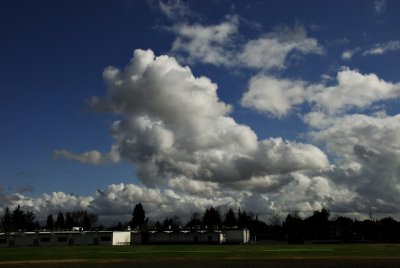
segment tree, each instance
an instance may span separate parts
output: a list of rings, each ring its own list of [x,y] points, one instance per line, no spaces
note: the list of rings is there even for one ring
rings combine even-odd
[[[21,209],[19,204],[13,211],[12,214],[12,223],[15,230],[17,230],[21,231],[25,229],[24,227],[25,227],[24,211],[22,210]]]
[[[39,222],[35,221],[36,217],[34,213],[30,211],[27,211],[24,215],[24,229],[27,231],[32,231],[36,229],[38,229],[38,223]]]
[[[65,221],[64,216],[62,212],[59,212],[55,223],[55,227],[58,229],[64,229],[65,227]]]
[[[252,220],[252,218],[251,216],[247,214],[245,210],[243,210],[243,213],[239,208],[238,217],[238,224],[240,228],[249,228],[249,226]]]
[[[391,217],[385,217],[379,221],[380,228],[383,241],[388,242],[392,242],[399,241],[400,237],[400,223],[395,220]]]
[[[82,221],[82,226],[84,229],[85,230],[90,230],[92,226],[90,216],[89,217],[88,213],[84,213]]]
[[[219,227],[221,224],[221,218],[220,214],[218,210],[211,206],[207,209],[206,210],[203,216],[203,224],[209,229],[214,229],[214,227]]]
[[[75,223],[73,218],[70,212],[67,212],[66,215],[65,224],[65,228],[68,229],[72,229],[73,226],[74,228]]]
[[[330,213],[327,209],[323,208],[319,211],[314,211],[313,215],[304,220],[305,227],[309,236],[308,238],[315,239],[328,239],[330,235],[330,226],[329,219]]]
[[[283,225],[283,227],[286,232],[288,236],[288,243],[293,244],[300,244],[304,243],[304,234],[303,221],[299,216],[297,212],[295,212],[287,215],[286,219]]]
[[[4,214],[1,220],[2,226],[4,232],[9,232],[13,231],[12,219],[12,215],[9,208],[7,206],[4,212]]]
[[[163,228],[161,223],[157,220],[154,226],[155,229],[159,230]]]
[[[137,203],[139,204],[136,204],[134,210],[132,214],[132,219],[130,225],[132,229],[142,229],[144,228],[145,220],[146,222],[145,212],[141,203]]]
[[[181,221],[179,216],[173,216],[172,218],[166,217],[166,219],[164,219],[162,226],[162,228],[167,229],[175,229],[173,230],[179,229],[181,225]]]
[[[237,225],[237,221],[236,216],[232,208],[229,208],[228,212],[227,212],[225,217],[224,222],[223,222],[226,227],[236,227]]]
[[[269,221],[272,226],[281,226],[282,222],[281,215],[278,210],[272,210],[271,213],[271,217]]]
[[[202,224],[202,222],[200,218],[200,213],[196,212],[192,214],[191,218],[187,224],[186,225],[187,228],[200,228],[200,227]]]
[[[16,231],[31,231],[35,229],[36,228],[35,219],[36,217],[33,212],[28,211],[24,212],[21,208],[19,204],[12,212],[7,208],[6,207],[5,213],[2,219],[2,224],[5,232]]]
[[[168,217],[166,217],[163,222],[162,227],[164,229],[172,229],[173,220]]]
[[[12,216],[9,208],[7,206],[5,210],[4,209],[4,214],[2,218],[1,219],[1,223],[3,230],[3,232],[7,232],[5,233],[11,232],[13,231],[12,218]]]
[[[337,236],[342,239],[343,242],[354,242],[355,238],[354,236],[353,227],[354,223],[353,220],[347,217],[345,217],[341,216],[335,219],[334,225],[336,230]]]
[[[51,213],[49,216],[48,214],[46,228],[47,229],[51,230],[54,229],[54,223],[53,216]]]

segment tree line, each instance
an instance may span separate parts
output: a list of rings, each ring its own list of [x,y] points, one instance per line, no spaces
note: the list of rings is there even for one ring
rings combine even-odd
[[[306,240],[311,240],[324,241],[335,240],[343,242],[400,242],[400,222],[391,217],[385,217],[381,219],[374,219],[372,218],[364,220],[359,220],[341,216],[330,219],[330,212],[326,209],[321,209],[320,211],[316,211],[310,216],[304,219],[303,219],[296,213],[289,213],[282,225],[282,233],[289,243],[302,243]]]
[[[250,236],[253,241],[269,239],[287,241],[290,243],[303,243],[307,240],[325,242],[333,241],[342,242],[400,242],[400,222],[391,217],[387,217],[380,219],[357,220],[342,216],[331,217],[329,210],[324,208],[320,210],[314,211],[312,215],[303,219],[297,212],[289,213],[283,221],[280,220],[279,213],[272,213],[269,224],[261,220],[253,213],[248,213],[244,210],[240,210],[236,213],[230,208],[223,216],[219,210],[211,206],[205,210],[203,214],[197,212],[193,214],[187,223],[183,224],[178,216],[167,217],[162,221],[151,222],[145,215],[145,212],[141,203],[135,206],[132,216],[132,220],[126,225],[119,224],[119,228],[124,228],[128,225],[133,229],[144,231],[151,229],[161,230],[166,229],[179,229],[183,228],[208,229],[235,228],[247,228],[250,232]]]
[[[7,207],[2,215],[0,228],[2,232],[29,231],[34,231],[42,229],[51,230],[70,230],[76,226],[82,227],[86,230],[125,230],[129,229],[145,232],[152,230],[207,229],[238,228],[247,228],[250,232],[251,239],[255,241],[267,239],[287,241],[291,243],[304,243],[305,240],[324,241],[359,242],[400,242],[400,222],[391,217],[387,217],[380,219],[357,220],[342,216],[331,217],[329,210],[324,208],[315,212],[310,216],[302,219],[297,212],[290,213],[281,221],[278,212],[272,215],[268,224],[260,219],[253,213],[238,209],[237,213],[230,207],[225,213],[221,213],[220,209],[210,206],[202,213],[195,211],[187,222],[183,223],[179,216],[168,216],[163,220],[153,221],[147,217],[143,206],[140,202],[134,206],[131,221],[123,223],[119,222],[117,226],[107,228],[97,225],[98,215],[82,210],[63,213],[59,212],[56,217],[51,214],[47,216],[46,224],[41,227],[34,213],[30,211],[23,211],[19,205],[12,210]]]
[[[96,214],[90,213],[84,210],[74,211],[65,213],[59,212],[55,220],[52,214],[47,216],[46,225],[41,226],[36,218],[36,215],[31,211],[25,211],[21,209],[19,204],[12,212],[8,207],[5,208],[1,221],[0,229],[4,232],[29,231],[35,231],[43,229],[48,230],[70,230],[76,226],[82,227],[86,230],[90,230],[96,227],[98,217]]]
[[[135,206],[132,215],[132,220],[125,225],[119,224],[119,226],[124,228],[129,225],[131,229],[137,230],[160,229],[172,229],[193,228],[210,229],[233,228],[246,228],[252,220],[254,214],[247,214],[245,210],[241,211],[240,208],[237,214],[230,207],[223,217],[221,214],[220,210],[211,206],[205,210],[203,214],[197,212],[193,213],[187,224],[182,223],[180,217],[176,215],[171,217],[167,216],[164,220],[154,222],[149,220],[145,215],[145,211],[141,203],[140,203]]]

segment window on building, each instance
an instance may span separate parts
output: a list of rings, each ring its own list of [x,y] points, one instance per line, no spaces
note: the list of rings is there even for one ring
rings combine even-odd
[[[105,242],[106,241],[111,241],[111,236],[102,236],[101,239],[101,241]]]
[[[7,239],[0,239],[0,244],[2,244],[7,243]]]
[[[50,242],[50,237],[41,237],[40,240],[40,242]]]
[[[59,242],[67,242],[68,241],[67,237],[58,237],[57,240]]]

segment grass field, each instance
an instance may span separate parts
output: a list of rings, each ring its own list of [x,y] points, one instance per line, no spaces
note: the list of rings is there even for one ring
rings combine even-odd
[[[6,248],[0,249],[0,267],[120,267],[221,267],[225,266],[236,267],[364,267],[400,267],[400,245],[396,244],[339,244],[317,245],[268,245],[250,244],[248,245],[165,245],[161,246],[147,245],[106,247],[96,246],[57,247],[15,248]]]

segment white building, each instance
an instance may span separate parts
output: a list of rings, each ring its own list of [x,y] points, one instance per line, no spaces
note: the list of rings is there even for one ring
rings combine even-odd
[[[0,234],[0,248],[5,247],[20,247],[43,246],[62,246],[85,245],[120,245],[143,244],[218,244],[229,243],[244,244],[249,242],[250,238],[249,230],[245,229],[201,230],[195,228],[190,230],[151,230],[147,232],[132,231],[67,231],[45,232],[18,232],[6,234]]]
[[[22,232],[6,234],[0,234],[0,247],[18,247],[41,246],[51,246],[84,245],[131,245],[131,233],[127,231],[126,232],[104,231],[80,231],[82,232],[74,231],[61,231],[59,232]]]

